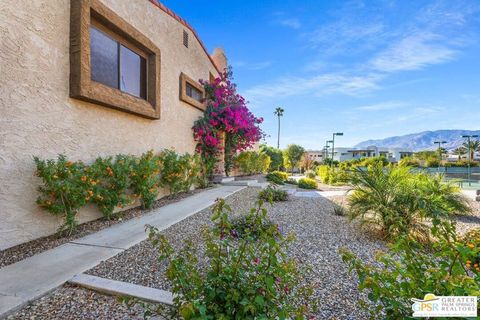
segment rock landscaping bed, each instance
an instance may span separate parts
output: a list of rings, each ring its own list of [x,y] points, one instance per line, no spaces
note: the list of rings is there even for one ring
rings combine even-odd
[[[102,218],[79,225],[77,229],[71,234],[67,236],[64,236],[56,234],[38,239],[25,243],[0,251],[0,268],[14,263],[42,252],[56,247],[113,225],[119,223],[147,214],[155,209],[169,204],[174,203],[207,189],[198,189],[188,193],[181,193],[173,197],[169,196],[157,200],[151,209],[143,210],[139,207],[129,209],[119,213],[115,219],[110,220]]]
[[[117,298],[67,284],[60,288],[54,291],[51,295],[41,298],[15,314],[6,318],[10,320],[18,319],[53,320],[71,320],[75,319],[90,320],[111,320],[115,319],[130,320],[139,320],[144,319],[142,310],[136,307],[129,309],[124,305],[118,302]]]
[[[346,247],[367,261],[371,261],[375,251],[385,248],[384,243],[369,238],[357,230],[356,226],[347,222],[345,217],[334,215],[331,202],[325,198],[309,198],[291,197],[289,201],[267,205],[271,219],[280,225],[284,232],[292,231],[298,236],[288,253],[304,263],[312,264],[312,272],[303,279],[316,285],[314,299],[318,299],[320,306],[318,319],[363,319],[367,316],[361,311],[358,305],[359,294],[356,281],[350,276],[338,253],[339,248]],[[64,286],[49,296],[34,302],[30,307],[25,308],[15,315],[13,319],[28,318],[43,319],[41,315],[49,315],[48,319],[56,319],[57,314],[69,319],[82,318],[89,319],[91,312],[98,314],[97,319],[103,319],[104,315],[109,315],[108,319],[136,319],[141,317],[141,311],[137,310],[128,311],[113,298],[70,286]],[[165,265],[157,261],[158,254],[147,240],[91,269],[87,273],[98,276],[166,290],[170,290],[170,285],[164,278]],[[201,225],[210,224],[210,210],[206,209],[162,231],[175,248],[180,248],[185,238],[194,237],[201,248]],[[247,212],[256,201],[259,189],[255,188],[248,188],[228,197],[227,201],[236,212]],[[95,298],[94,307],[84,305],[92,294]],[[86,315],[80,316],[83,311]]]

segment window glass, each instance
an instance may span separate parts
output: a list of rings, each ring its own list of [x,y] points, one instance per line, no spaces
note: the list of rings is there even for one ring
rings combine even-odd
[[[186,94],[190,97],[198,101],[202,101],[203,98],[202,93],[201,91],[191,85],[187,82],[186,83]]]
[[[121,45],[120,48],[120,61],[121,65],[120,69],[121,74],[120,81],[120,90],[125,92],[146,99],[146,63],[145,59],[137,54],[131,50]]]
[[[118,88],[118,43],[99,30],[91,26],[90,30],[91,44],[90,42],[91,51],[91,79],[93,80],[114,88]]]

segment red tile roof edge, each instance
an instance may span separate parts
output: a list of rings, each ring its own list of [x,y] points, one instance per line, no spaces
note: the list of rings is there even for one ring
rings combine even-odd
[[[220,74],[224,71],[219,70],[214,61],[208,52],[204,44],[192,26],[185,20],[179,16],[170,9],[168,8],[158,0],[147,0],[150,2],[158,8],[165,12],[166,13],[179,22],[193,33],[198,42],[199,42],[205,53],[219,74]]]

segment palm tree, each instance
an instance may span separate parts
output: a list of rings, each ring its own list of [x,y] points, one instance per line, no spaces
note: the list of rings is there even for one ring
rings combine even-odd
[[[280,133],[280,119],[283,115],[284,109],[280,107],[277,107],[275,110],[274,115],[277,115],[278,119],[278,132],[277,145],[277,149],[279,149]]]
[[[480,150],[480,141],[478,140],[472,140],[468,142],[464,142],[462,145],[470,154],[470,158],[468,159],[472,160],[474,157],[474,152],[478,150]]]

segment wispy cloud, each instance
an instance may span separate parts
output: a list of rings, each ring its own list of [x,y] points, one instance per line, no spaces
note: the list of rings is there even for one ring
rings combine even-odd
[[[398,101],[386,101],[388,102],[384,102],[373,104],[355,107],[353,108],[354,110],[367,111],[381,111],[397,109],[410,106],[407,103]]]
[[[379,53],[376,57],[371,60],[371,65],[374,70],[385,72],[390,72],[416,70],[423,68],[429,65],[442,63],[453,59],[457,51],[444,40],[441,36],[428,32],[417,32],[403,38],[385,50]]]
[[[300,20],[296,18],[284,18],[286,19],[282,19],[278,20],[278,24],[279,24],[286,27],[294,29],[298,29],[302,27]]]
[[[274,82],[256,86],[245,91],[245,95],[252,101],[257,101],[263,98],[274,97],[286,97],[300,95],[310,94],[317,97],[334,93],[340,93],[348,95],[356,95],[368,92],[376,88],[381,76],[377,74],[357,75],[352,75],[335,73],[331,73],[306,78],[300,77],[290,77]]]
[[[480,10],[480,6],[458,0],[464,5],[445,0],[437,0],[426,6],[412,6],[412,12],[404,13],[408,19],[393,22],[385,18],[397,15],[400,3],[392,1],[380,1],[375,5],[367,5],[360,1],[350,1],[337,12],[328,13],[334,17],[333,21],[319,26],[312,32],[303,34],[309,46],[317,52],[316,58],[306,62],[303,68],[299,68],[296,76],[283,77],[265,84],[254,86],[244,92],[252,102],[262,98],[278,98],[311,94],[317,97],[332,94],[341,94],[353,96],[361,96],[382,88],[392,74],[423,69],[427,67],[452,61],[457,58],[467,43],[464,29],[464,25],[470,16]],[[402,106],[392,103],[380,105],[363,106],[363,111],[385,110],[391,108],[398,108]],[[363,53],[355,59],[347,59],[343,66],[339,66],[337,61],[330,63],[333,58],[348,55],[353,56],[359,52]],[[283,13],[278,15],[278,22],[284,15]],[[332,64],[336,66],[332,71]]]

